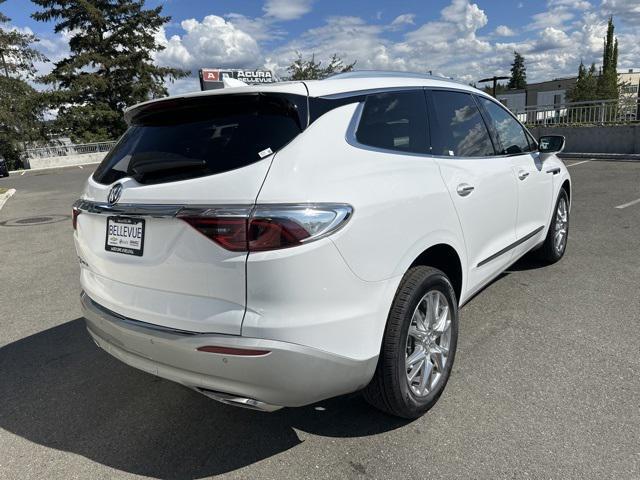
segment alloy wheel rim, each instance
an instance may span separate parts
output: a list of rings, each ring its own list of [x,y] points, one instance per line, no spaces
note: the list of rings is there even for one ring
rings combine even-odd
[[[562,254],[566,245],[568,228],[568,214],[567,203],[565,199],[561,198],[558,204],[555,221],[554,247],[557,254]]]
[[[408,332],[405,353],[405,368],[407,383],[413,394],[419,397],[424,397],[436,389],[443,379],[445,369],[449,359],[451,335],[452,310],[446,297],[439,290],[431,290],[424,295],[414,310]]]

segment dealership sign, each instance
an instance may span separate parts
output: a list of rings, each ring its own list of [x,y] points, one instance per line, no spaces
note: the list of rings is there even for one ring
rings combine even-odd
[[[224,88],[223,78],[232,78],[248,84],[255,84],[272,83],[276,81],[275,77],[271,71],[267,70],[225,69],[213,69],[204,68],[200,70],[201,89],[206,90]]]

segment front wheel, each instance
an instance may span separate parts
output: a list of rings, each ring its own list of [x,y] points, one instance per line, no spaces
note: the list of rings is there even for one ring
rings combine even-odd
[[[363,393],[370,404],[390,414],[410,419],[418,417],[434,405],[443,391],[450,375],[455,355],[458,331],[458,311],[455,293],[449,280],[443,272],[432,267],[418,266],[410,269],[403,278],[396,294],[388,319],[378,363],[374,377]]]
[[[566,249],[568,239],[569,225],[569,200],[566,191],[562,189],[558,197],[553,217],[544,243],[539,251],[539,255],[542,260],[549,264],[555,263],[563,257]]]

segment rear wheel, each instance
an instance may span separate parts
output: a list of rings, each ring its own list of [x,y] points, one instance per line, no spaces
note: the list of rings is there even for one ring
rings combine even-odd
[[[540,259],[547,263],[551,264],[560,260],[564,255],[567,244],[569,228],[569,200],[566,192],[563,188],[559,194],[554,213],[545,241],[539,251]]]
[[[458,328],[458,312],[455,294],[450,282],[444,273],[432,267],[418,266],[410,269],[405,275],[399,287],[389,315],[377,368],[373,379],[364,392],[366,400],[374,406],[390,414],[406,418],[417,418],[433,406],[443,391],[450,374],[456,351]]]

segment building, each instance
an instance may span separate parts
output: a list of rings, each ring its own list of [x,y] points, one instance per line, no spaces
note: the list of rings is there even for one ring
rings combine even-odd
[[[536,107],[558,107],[569,101],[567,97],[568,93],[576,84],[577,77],[565,77],[547,81],[528,84],[526,89],[510,90],[497,94],[497,99],[514,112],[525,112],[525,107],[532,109]],[[640,88],[640,68],[618,69],[618,80],[621,85],[620,96],[620,101],[625,104],[637,102]]]
[[[538,106],[559,106],[567,101],[567,92],[572,89],[575,85],[577,77],[566,77],[542,82],[528,84],[526,89],[512,90],[497,94],[497,99],[513,112],[520,112],[524,111],[526,107],[532,108]]]
[[[618,69],[618,74],[619,82],[622,84],[621,89],[621,98],[630,99],[637,99],[639,95],[640,79],[640,68],[630,68],[626,69]]]

